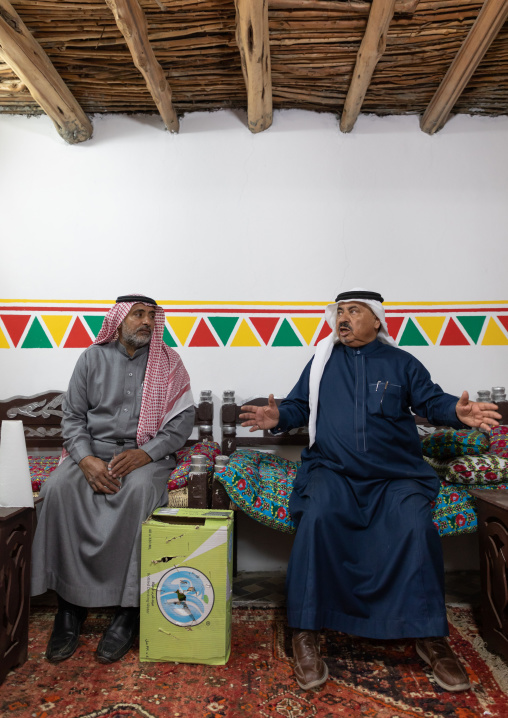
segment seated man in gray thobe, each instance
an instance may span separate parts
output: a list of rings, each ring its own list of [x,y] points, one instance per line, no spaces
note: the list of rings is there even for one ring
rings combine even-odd
[[[317,345],[316,352],[288,397],[277,407],[272,395],[266,407],[243,406],[244,427],[285,431],[309,424],[309,447],[305,449],[288,506],[297,529],[287,575],[287,606],[289,626],[293,627],[294,674],[302,690],[324,684],[329,672],[319,653],[319,631],[324,628],[375,639],[417,638],[416,651],[431,666],[437,683],[447,691],[469,689],[469,678],[445,638],[448,633],[444,596],[444,574],[440,539],[431,517],[431,504],[439,490],[439,478],[424,460],[412,410],[435,424],[461,428],[465,425],[488,431],[497,424],[496,405],[471,402],[466,391],[460,398],[447,394],[431,381],[428,371],[414,356],[396,347],[387,330],[380,294],[359,289],[339,294],[335,303],[328,306],[325,315],[333,333]]]
[[[60,464],[43,485],[40,495],[43,499],[33,546],[32,596],[53,589],[57,593],[59,607],[45,655],[50,662],[67,660],[77,648],[81,629],[89,607],[118,606],[117,611],[97,646],[96,656],[100,663],[110,663],[119,659],[129,650],[137,634],[139,622],[140,540],[141,524],[154,509],[167,504],[167,482],[171,471],[176,465],[175,452],[183,446],[194,425],[194,407],[188,374],[179,356],[163,342],[165,318],[163,310],[149,297],[131,295],[120,297],[105,317],[101,330],[93,344],[78,358],[63,405],[62,433],[65,445]]]

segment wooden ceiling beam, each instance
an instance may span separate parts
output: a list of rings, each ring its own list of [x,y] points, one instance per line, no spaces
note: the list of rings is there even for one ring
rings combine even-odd
[[[355,66],[340,121],[340,128],[342,132],[350,132],[353,128],[359,114],[375,68],[385,49],[387,32],[394,13],[395,5],[395,0],[373,0],[367,23],[367,27],[358,52]]]
[[[445,124],[455,104],[493,41],[508,17],[508,0],[485,0],[477,18],[423,115],[420,126],[423,131],[431,135],[440,130]]]
[[[352,0],[349,2],[346,0],[269,0],[269,9],[304,9],[329,10],[353,14],[369,14],[372,4],[361,0]],[[420,0],[396,0],[394,14],[413,14]]]
[[[29,91],[33,98],[53,121],[58,132],[67,143],[74,144],[87,140],[92,136],[93,128],[88,118],[70,91],[41,46],[32,35],[8,0],[0,0],[0,58],[7,64]]]
[[[236,40],[240,52],[243,75],[247,91],[248,115],[248,127],[251,132],[257,133],[267,129],[272,124],[273,112],[271,68],[268,23],[268,0],[235,0],[236,14]]]
[[[148,37],[148,29],[145,15],[137,0],[105,0],[114,15],[117,25],[125,40],[132,56],[135,65],[141,73],[164,122],[167,129],[172,132],[179,132],[179,121],[173,106],[171,88],[163,70],[156,58]]]

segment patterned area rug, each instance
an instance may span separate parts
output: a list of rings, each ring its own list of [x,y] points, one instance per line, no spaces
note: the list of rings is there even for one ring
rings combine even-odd
[[[435,684],[428,669],[417,656],[412,642],[369,641],[327,631],[322,640],[322,650],[330,669],[330,679],[323,687],[307,692],[301,691],[293,679],[290,652],[290,633],[281,609],[235,609],[232,655],[228,665],[219,667],[163,663],[138,663],[137,651],[132,651],[118,664],[103,667],[94,661],[93,653],[100,634],[109,620],[108,613],[92,613],[86,623],[80,646],[73,657],[61,665],[51,665],[43,658],[53,619],[51,609],[37,609],[32,611],[29,661],[9,674],[0,690],[0,716],[12,718],[237,718],[243,717],[292,718],[351,716],[366,718],[478,718],[507,718],[508,667],[498,658],[487,652],[478,634],[471,610],[464,607],[450,607],[451,643],[466,667],[473,687],[472,691],[456,694],[446,693]]]

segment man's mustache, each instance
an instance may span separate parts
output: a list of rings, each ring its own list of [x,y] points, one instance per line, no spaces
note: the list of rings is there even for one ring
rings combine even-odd
[[[346,328],[350,330],[352,330],[352,329],[351,325],[347,322],[340,322],[339,325],[339,329]]]

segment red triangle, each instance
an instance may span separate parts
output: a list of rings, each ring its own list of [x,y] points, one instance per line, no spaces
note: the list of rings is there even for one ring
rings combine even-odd
[[[392,338],[396,340],[401,326],[404,320],[404,317],[386,317],[386,321],[389,333]]]
[[[440,345],[456,346],[463,345],[469,345],[469,342],[461,331],[456,323],[453,318],[450,318],[447,325],[446,329],[441,340]]]
[[[84,326],[80,318],[76,316],[76,318],[70,332],[64,345],[65,348],[86,348],[92,344],[92,340],[88,332]]]
[[[250,317],[250,320],[262,339],[265,344],[268,344],[275,328],[279,320],[279,317]]]
[[[317,338],[314,344],[315,345],[317,345],[319,341],[330,335],[332,331],[330,327],[326,321],[325,320]]]
[[[220,345],[218,343],[204,319],[202,318],[199,323],[197,328],[188,346],[193,347],[215,347]]]
[[[501,323],[508,332],[508,316],[497,316],[497,318]]]
[[[1,317],[12,341],[15,347],[17,346],[28,323],[31,315],[26,315],[1,315]]]

